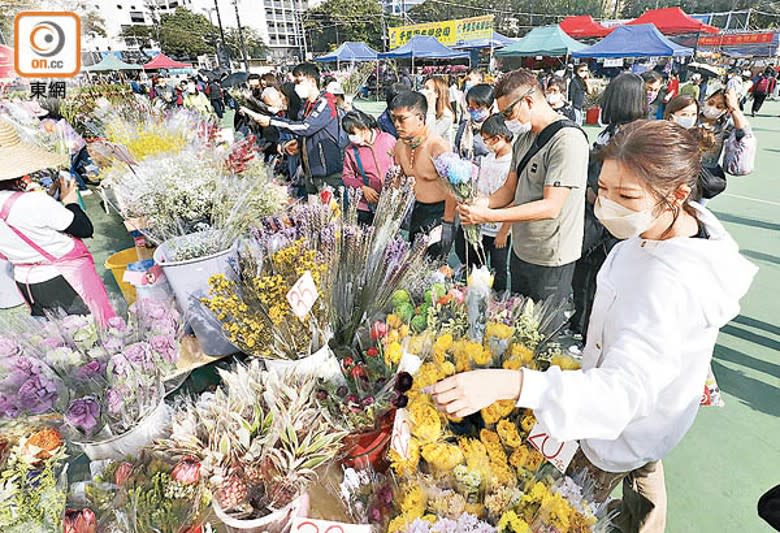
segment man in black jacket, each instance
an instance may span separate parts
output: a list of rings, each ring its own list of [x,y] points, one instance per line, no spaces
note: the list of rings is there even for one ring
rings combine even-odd
[[[588,65],[583,63],[576,66],[575,76],[569,84],[568,99],[574,109],[575,121],[580,127],[583,123],[583,110],[585,103],[586,94],[588,93],[588,84],[589,70]]]
[[[307,194],[315,194],[326,185],[336,189],[342,187],[342,180],[344,149],[348,143],[348,137],[341,127],[339,114],[333,94],[320,91],[319,69],[311,63],[304,63],[295,67],[292,73],[296,84],[295,91],[302,100],[303,108],[299,120],[259,115],[255,119],[263,127],[271,126],[288,131],[297,137],[291,150],[300,152]]]

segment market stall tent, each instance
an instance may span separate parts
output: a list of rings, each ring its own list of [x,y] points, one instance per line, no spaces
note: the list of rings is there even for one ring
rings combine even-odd
[[[693,55],[693,49],[684,47],[673,42],[662,35],[654,25],[650,24],[630,25],[617,27],[611,34],[593,46],[582,49],[573,53],[574,57],[599,58],[661,57],[680,57]]]
[[[519,41],[517,39],[513,39],[505,36],[497,32],[494,32],[491,38],[466,41],[460,41],[451,48],[458,50],[466,50],[486,48],[500,48],[511,45]]]
[[[627,23],[627,25],[634,25],[653,24],[663,35],[676,35],[690,33],[718,33],[718,28],[704,23],[701,21],[688,15],[680,7],[667,7],[648,11],[636,19]]]
[[[144,70],[157,70],[164,69],[168,70],[183,69],[193,68],[191,64],[179,62],[172,59],[163,53],[160,53],[150,61],[142,66]]]
[[[368,62],[377,60],[378,52],[373,49],[364,43],[360,42],[345,42],[335,50],[322,56],[315,58],[316,62]]]
[[[613,29],[605,27],[598,23],[589,15],[582,15],[580,16],[574,16],[566,17],[560,24],[561,29],[569,36],[576,39],[602,38],[608,35]]]
[[[409,42],[402,46],[386,52],[377,54],[380,59],[460,59],[469,57],[468,52],[460,52],[453,50],[442,44],[435,37],[429,36],[415,36]]]
[[[83,68],[84,71],[91,72],[105,72],[112,71],[135,70],[141,70],[143,66],[136,64],[130,64],[126,63],[112,54],[108,54],[97,64],[89,66]]]
[[[576,51],[586,48],[586,46],[567,35],[558,24],[553,26],[538,27],[533,29],[524,37],[517,42],[498,51],[496,55],[501,57],[516,56],[522,57],[527,56],[539,56],[556,57],[569,55]]]

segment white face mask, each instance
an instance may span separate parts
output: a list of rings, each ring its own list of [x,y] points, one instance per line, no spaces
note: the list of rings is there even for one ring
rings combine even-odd
[[[303,100],[308,100],[310,91],[307,82],[302,82],[295,85],[295,91],[298,96]]]
[[[563,102],[563,95],[559,93],[551,93],[546,96],[546,100],[550,105],[554,106],[558,105]]]
[[[349,134],[348,137],[351,143],[355,144],[356,145],[360,145],[364,144],[364,141],[362,135],[354,134]]]
[[[701,113],[708,119],[712,120],[716,120],[723,116],[727,112],[716,107],[711,105],[705,105]]]
[[[693,116],[673,116],[674,122],[686,129],[690,129],[694,127],[697,121],[697,117]]]
[[[652,226],[656,219],[652,212],[654,208],[650,208],[643,211],[634,211],[625,207],[618,203],[610,200],[599,195],[594,206],[594,213],[599,220],[611,234],[620,239],[628,239],[639,235],[646,231]]]
[[[515,119],[504,122],[507,127],[515,136],[527,133],[531,131],[532,127],[531,122],[525,123]]]

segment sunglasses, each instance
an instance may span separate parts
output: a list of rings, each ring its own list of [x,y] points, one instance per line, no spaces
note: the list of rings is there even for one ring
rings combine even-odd
[[[505,120],[510,120],[514,112],[514,107],[527,97],[531,95],[536,90],[533,88],[531,88],[506,108],[499,113],[503,116]]]

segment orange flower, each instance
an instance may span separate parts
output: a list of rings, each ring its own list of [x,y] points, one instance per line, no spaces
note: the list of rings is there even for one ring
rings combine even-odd
[[[63,441],[59,432],[52,428],[46,428],[35,433],[25,442],[24,455],[34,455],[36,459],[42,460],[46,460],[51,457],[53,452],[63,445]]]

